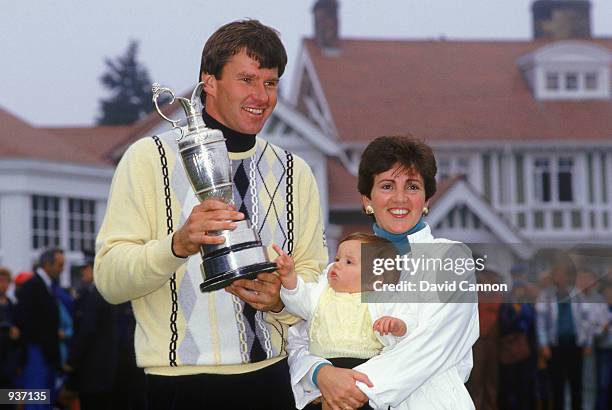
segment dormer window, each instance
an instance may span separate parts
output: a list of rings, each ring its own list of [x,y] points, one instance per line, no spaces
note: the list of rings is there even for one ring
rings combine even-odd
[[[585,89],[590,91],[593,90],[597,90],[598,88],[598,77],[596,72],[589,72],[585,74]]]
[[[548,72],[546,76],[546,89],[551,91],[558,90],[559,88],[559,74],[555,72]]]
[[[575,73],[567,73],[565,77],[565,89],[569,91],[573,91],[578,90],[578,75]]]
[[[610,72],[610,64],[612,60],[612,52],[602,47],[587,42],[577,41],[559,41],[540,48],[529,54],[522,56],[517,63],[537,100],[578,100],[611,99]]]

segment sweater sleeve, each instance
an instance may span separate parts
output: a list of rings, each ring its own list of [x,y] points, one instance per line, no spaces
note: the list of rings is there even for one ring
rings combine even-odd
[[[322,213],[317,183],[308,165],[300,158],[294,156],[294,177],[296,181],[294,195],[293,214],[295,219],[294,244],[292,255],[295,262],[295,270],[305,282],[313,282],[317,280],[319,274],[327,264],[328,257],[327,248],[325,244]],[[285,309],[279,313],[270,313],[280,322],[288,324],[295,324],[298,320]]]
[[[165,205],[158,206],[159,201],[164,201],[164,187],[158,184],[161,174],[159,155],[153,142],[149,137],[138,141],[127,150],[117,167],[112,183],[105,217],[97,238],[97,253],[95,262],[94,275],[96,285],[102,295],[108,302],[117,304],[141,297],[156,290],[164,285],[170,277],[186,260],[175,256],[171,248],[172,234],[168,235],[164,232],[156,236],[159,217],[165,221],[167,215],[160,215],[159,209],[165,209]]]

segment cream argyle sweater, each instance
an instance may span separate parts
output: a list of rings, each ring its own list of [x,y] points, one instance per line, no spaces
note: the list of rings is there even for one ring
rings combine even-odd
[[[111,303],[120,303],[131,300],[136,318],[135,343],[137,362],[147,373],[165,375],[208,373],[233,374],[252,371],[274,363],[286,355],[285,343],[288,325],[297,320],[284,311],[277,314],[257,312],[254,326],[249,326],[243,314],[244,302],[223,290],[207,293],[199,292],[201,256],[197,254],[185,259],[175,257],[171,250],[171,233],[182,225],[197,202],[176,152],[176,132],[170,131],[153,138],[142,138],[129,148],[118,165],[113,180],[105,217],[97,239],[97,253],[94,272],[95,282],[102,295]],[[317,185],[310,169],[302,159],[258,138],[254,148],[244,153],[230,153],[233,167],[241,163],[256,186],[257,198],[255,209],[251,197],[244,198],[248,211],[257,211],[258,229],[263,243],[268,246],[275,243],[291,253],[296,263],[296,270],[307,281],[314,280],[327,262],[327,258]],[[256,338],[264,349],[267,360],[251,363],[248,354]],[[172,206],[167,207],[164,194],[167,184]],[[166,164],[167,178],[165,185],[162,162]]]

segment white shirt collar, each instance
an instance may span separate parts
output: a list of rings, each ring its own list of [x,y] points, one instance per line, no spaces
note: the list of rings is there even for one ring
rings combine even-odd
[[[52,281],[51,279],[45,271],[41,268],[37,268],[36,272],[43,280],[49,291],[53,290],[52,289]]]

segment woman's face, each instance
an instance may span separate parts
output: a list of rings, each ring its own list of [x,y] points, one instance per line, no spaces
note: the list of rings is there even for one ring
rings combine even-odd
[[[424,182],[423,177],[415,169],[407,169],[396,163],[392,168],[375,176],[370,198],[362,196],[362,202],[364,206],[371,205],[374,210],[374,216],[379,226],[389,232],[394,233],[403,233],[415,226],[421,217],[423,209],[426,205]]]

